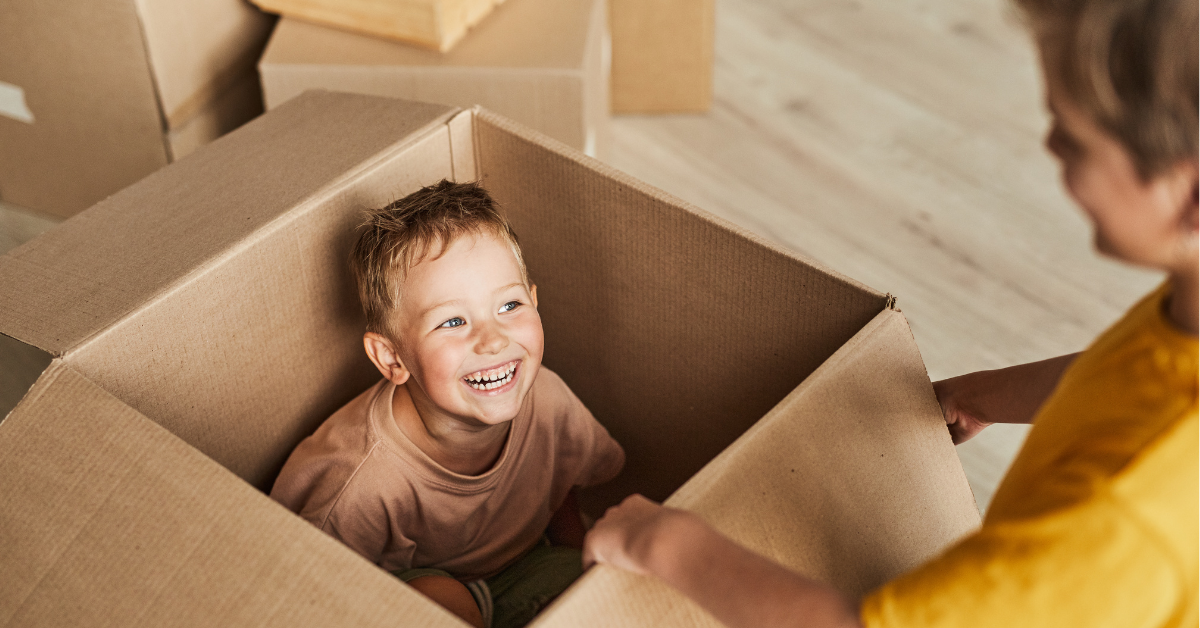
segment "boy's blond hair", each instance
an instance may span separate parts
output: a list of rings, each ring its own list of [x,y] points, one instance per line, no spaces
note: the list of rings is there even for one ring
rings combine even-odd
[[[528,276],[516,235],[488,192],[479,183],[458,183],[443,181],[421,189],[380,209],[369,210],[349,259],[366,319],[366,330],[394,338],[389,317],[400,300],[399,287],[409,269],[429,256],[436,260],[457,238],[467,235],[491,234],[507,243],[516,257],[524,281],[528,284]]]
[[[1184,159],[1197,157],[1197,0],[1016,0],[1031,22],[1049,66],[1062,83],[1068,97],[1125,146],[1143,178],[1149,179]]]

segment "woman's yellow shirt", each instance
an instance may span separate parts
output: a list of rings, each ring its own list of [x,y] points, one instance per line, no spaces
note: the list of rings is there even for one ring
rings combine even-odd
[[[1166,285],[1145,298],[1073,362],[1037,416],[1025,444],[997,492],[981,529],[932,561],[874,591],[862,602],[861,617],[864,626],[1025,626],[1152,627],[1197,626],[1198,558],[1198,480],[1197,339],[1172,327],[1164,315]]]

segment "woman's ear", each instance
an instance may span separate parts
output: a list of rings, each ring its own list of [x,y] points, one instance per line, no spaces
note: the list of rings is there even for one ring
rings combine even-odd
[[[398,386],[404,384],[411,374],[404,365],[399,357],[394,344],[389,338],[374,332],[365,332],[363,339],[365,351],[372,362],[386,379]]]
[[[1178,206],[1177,236],[1180,247],[1187,255],[1193,256],[1200,246],[1200,161],[1189,159],[1177,165],[1169,175],[1173,178],[1177,190],[1176,195]],[[1194,264],[1194,260],[1188,263]]]

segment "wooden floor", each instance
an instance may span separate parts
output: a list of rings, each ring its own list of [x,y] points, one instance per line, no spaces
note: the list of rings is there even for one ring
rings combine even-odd
[[[1034,56],[1023,31],[1003,0],[718,0],[714,105],[707,115],[624,117],[616,119],[610,161],[620,169],[878,289],[894,293],[908,318],[933,379],[1078,351],[1159,280],[1158,276],[1122,267],[1092,254],[1088,226],[1059,189],[1056,168],[1040,145],[1045,123]],[[980,507],[984,508],[1026,432],[1022,428],[996,425],[958,450]],[[0,203],[0,253],[35,235],[53,223]]]
[[[932,379],[1035,360],[1080,350],[1161,278],[1099,258],[1092,252],[1088,225],[1060,189],[1057,169],[1040,144],[1046,123],[1035,56],[1017,18],[1004,0],[717,0],[715,100],[710,114],[699,116],[623,117],[615,120],[611,162],[620,169],[878,289],[893,293],[909,320]],[[1024,427],[994,426],[958,449],[980,507],[984,509],[1026,432]]]

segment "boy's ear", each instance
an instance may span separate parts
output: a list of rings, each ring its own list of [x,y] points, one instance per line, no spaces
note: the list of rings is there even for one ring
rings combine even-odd
[[[536,311],[538,306],[537,295],[537,288],[536,284],[530,284],[530,290],[531,302]]]
[[[384,377],[396,385],[403,385],[411,375],[400,359],[391,340],[383,335],[373,332],[366,332],[363,337],[364,347],[368,356]]]

